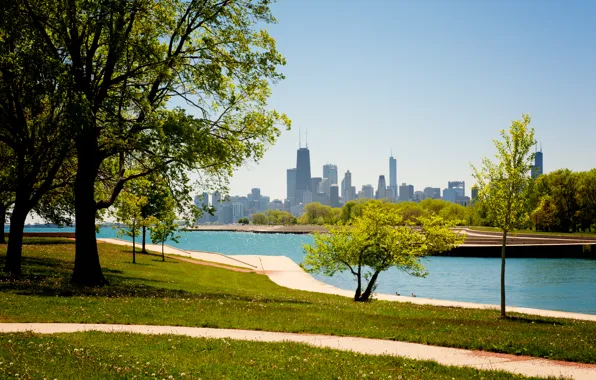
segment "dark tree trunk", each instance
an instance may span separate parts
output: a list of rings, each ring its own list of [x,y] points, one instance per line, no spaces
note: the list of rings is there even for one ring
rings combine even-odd
[[[164,249],[165,240],[163,240],[162,243],[162,261],[165,262],[165,258]]]
[[[147,254],[146,247],[146,228],[144,225],[142,228],[142,253],[143,253]]]
[[[95,222],[97,206],[94,196],[94,190],[95,180],[98,170],[97,161],[94,153],[96,150],[93,144],[84,144],[77,142],[77,150],[78,164],[76,178],[74,186],[75,204],[75,236],[76,240],[75,261],[71,283],[84,286],[101,286],[108,283],[103,275],[100,264],[97,246],[95,226]]]
[[[361,292],[361,268],[359,267],[357,275],[357,287],[354,298],[354,301],[358,301],[360,300]]]
[[[5,227],[6,215],[6,209],[3,204],[2,206],[0,203],[0,226],[1,230],[0,240],[0,244],[6,244],[5,232],[4,231]]]
[[[506,318],[506,311],[505,300],[506,302],[505,293],[505,271],[506,255],[507,231],[504,231],[503,234],[502,246],[501,257],[501,305],[500,303],[501,309],[501,318]]]
[[[21,274],[22,244],[24,227],[27,215],[29,211],[26,207],[22,207],[20,204],[16,203],[12,213],[11,218],[9,237],[5,267],[6,272],[10,273],[11,277],[18,278]]]
[[[132,239],[133,244],[132,248],[133,258],[132,262],[135,263],[136,263],[136,249],[135,244],[136,228],[136,224],[134,220],[133,220]]]
[[[375,272],[371,278],[366,289],[359,299],[359,301],[364,302],[369,300],[371,294],[375,284],[378,276],[380,272],[379,271],[375,271]]]

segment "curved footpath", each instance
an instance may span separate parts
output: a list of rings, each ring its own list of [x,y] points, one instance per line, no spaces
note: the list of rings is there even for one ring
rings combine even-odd
[[[164,253],[171,254],[206,261],[245,268],[267,275],[272,281],[281,286],[292,289],[351,297],[354,295],[353,291],[344,290],[317,280],[307,273],[288,257],[282,256],[236,255],[226,255],[218,253],[186,251],[169,246],[165,246]],[[397,302],[408,302],[421,305],[500,310],[500,305],[485,304],[457,301],[439,300],[427,298],[410,297],[385,294],[375,294],[375,299]],[[596,315],[548,310],[508,306],[507,311],[546,317],[583,320],[596,322]],[[114,244],[131,246],[133,243],[123,240],[106,238],[97,240]],[[148,244],[147,249],[157,252],[161,252],[161,246]]]
[[[471,367],[483,370],[500,370],[527,376],[552,377],[563,377],[581,380],[592,380],[596,378],[596,365],[584,364],[549,360],[532,357],[492,353],[385,340],[349,337],[242,330],[186,327],[140,325],[88,324],[31,323],[0,323],[0,333],[32,332],[40,334],[72,333],[85,331],[124,332],[153,335],[165,334],[182,335],[197,338],[222,338],[263,342],[293,342],[306,344],[312,346],[348,351],[371,355],[398,356],[418,360],[430,360],[445,365]]]

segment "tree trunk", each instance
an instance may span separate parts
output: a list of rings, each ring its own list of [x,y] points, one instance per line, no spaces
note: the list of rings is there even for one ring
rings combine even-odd
[[[91,144],[83,144],[77,141],[77,153],[78,163],[75,184],[74,183],[75,206],[75,235],[76,243],[74,268],[71,283],[84,286],[101,286],[108,283],[102,273],[97,246],[95,225],[97,206],[94,196],[95,189],[94,187],[98,169],[94,152],[96,151],[95,147]]]
[[[375,283],[380,272],[379,271],[375,271],[375,272],[371,278],[365,291],[362,295],[359,301],[363,302],[368,301],[372,292]]]
[[[146,247],[146,226],[143,226],[142,229],[142,253],[143,253],[147,254]]]
[[[136,224],[134,220],[133,220],[132,239],[133,244],[132,248],[133,258],[133,263],[136,263],[136,249],[135,244],[136,228]]]
[[[2,206],[0,203],[0,226],[1,230],[0,240],[0,244],[6,244],[5,232],[4,231],[5,227],[6,215],[6,209],[3,204]]]
[[[27,215],[29,211],[18,203],[16,203],[11,216],[11,221],[5,267],[5,271],[9,273],[14,278],[19,278],[21,274],[22,246],[24,227]]]
[[[501,305],[500,303],[501,309],[501,318],[506,318],[506,308],[505,304],[506,300],[505,289],[505,273],[506,253],[507,235],[507,231],[503,231],[502,249],[501,254]]]
[[[163,240],[162,243],[162,261],[165,262],[165,258],[164,249],[165,240]]]
[[[357,287],[354,298],[354,301],[358,301],[360,300],[361,292],[361,269],[359,266],[357,277]]]

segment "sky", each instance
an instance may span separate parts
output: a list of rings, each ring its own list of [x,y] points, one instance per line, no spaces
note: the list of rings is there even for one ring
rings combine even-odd
[[[281,0],[271,7],[278,23],[267,27],[288,63],[280,69],[287,78],[274,87],[269,106],[288,115],[292,121],[292,130],[284,133],[260,162],[247,164],[235,172],[230,183],[231,195],[245,195],[258,186],[262,194],[281,199],[286,198],[286,169],[295,167],[300,129],[304,146],[308,130],[312,177],[321,176],[324,163],[338,164],[340,182],[346,170],[350,170],[357,191],[367,183],[376,187],[380,173],[388,179],[390,153],[397,159],[398,183],[406,182],[421,191],[426,186],[445,188],[448,181],[464,180],[468,194],[473,182],[470,164],[479,165],[482,157],[495,155],[492,140],[499,137],[499,132],[524,113],[530,113],[537,140],[542,144],[545,172],[563,168],[586,170],[596,166],[596,15],[596,1],[557,1],[543,0],[498,1],[300,0]]]

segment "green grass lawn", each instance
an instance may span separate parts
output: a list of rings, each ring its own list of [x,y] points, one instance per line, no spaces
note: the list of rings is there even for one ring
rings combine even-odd
[[[73,264],[74,244],[24,245],[24,275],[22,280],[14,281],[0,275],[0,322],[61,322],[147,324],[231,328],[368,337],[525,355],[596,364],[596,323],[518,315],[510,320],[500,320],[498,311],[439,307],[380,301],[368,303],[354,303],[350,298],[291,290],[276,285],[265,276],[254,273],[242,273],[168,259],[164,264],[159,257],[138,254],[138,264],[132,264],[128,247],[100,244],[101,258],[104,272],[112,285],[101,288],[83,289],[68,285]],[[4,260],[4,252],[0,251],[0,267]]]
[[[525,234],[531,234],[549,236],[562,236],[575,237],[579,238],[581,237],[596,238],[596,232],[567,232],[569,233],[561,232],[547,232],[524,229],[521,229],[523,230],[518,230],[514,233]],[[497,232],[501,232],[500,228],[493,227],[477,226],[468,227],[472,230],[480,231]]]
[[[119,333],[86,332],[73,334],[35,335],[27,333],[13,334],[0,334],[0,378],[40,379],[69,378],[90,379],[123,378],[195,379],[203,378],[258,379],[264,378],[283,379],[352,379],[357,378],[380,379],[529,379],[524,377],[503,372],[489,371],[440,365],[434,362],[413,360],[386,356],[371,356],[328,349],[315,348],[297,343],[264,343],[218,339],[207,339],[162,335],[146,335]]]

